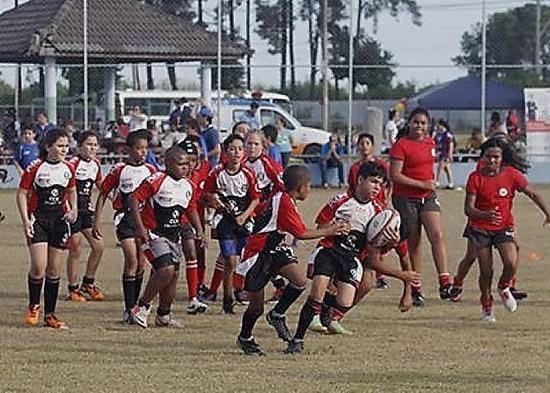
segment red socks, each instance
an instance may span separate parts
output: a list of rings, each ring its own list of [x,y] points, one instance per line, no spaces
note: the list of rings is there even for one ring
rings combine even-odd
[[[191,300],[197,296],[198,282],[198,275],[197,260],[192,260],[188,261],[187,260],[186,269],[187,288],[188,294],[188,299]]]
[[[216,261],[214,272],[212,277],[211,284],[209,289],[211,293],[216,293],[220,286],[223,280],[224,274],[224,263],[223,256],[219,255]]]

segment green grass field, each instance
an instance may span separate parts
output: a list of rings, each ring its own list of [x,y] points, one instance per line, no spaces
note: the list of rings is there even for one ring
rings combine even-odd
[[[71,326],[69,331],[52,331],[41,327],[30,328],[23,326],[23,310],[27,302],[26,276],[28,269],[28,258],[12,190],[0,193],[0,209],[7,217],[0,225],[0,306],[3,316],[0,322],[0,392],[153,392],[432,392],[550,392],[550,287],[548,283],[548,264],[550,229],[541,229],[542,216],[528,199],[520,196],[516,199],[515,210],[522,245],[519,286],[529,292],[529,298],[521,303],[517,312],[511,315],[496,301],[497,324],[480,322],[477,285],[477,269],[468,277],[463,301],[456,304],[440,301],[437,296],[437,282],[427,243],[424,248],[425,262],[424,289],[427,300],[425,307],[401,314],[397,307],[401,285],[393,279],[391,289],[374,291],[345,320],[345,326],[356,333],[352,336],[324,336],[308,333],[305,354],[293,357],[281,354],[285,346],[261,318],[254,335],[268,353],[264,358],[242,356],[235,344],[243,308],[238,306],[236,316],[222,316],[220,303],[214,304],[204,316],[186,316],[185,311],[185,284],[182,276],[174,315],[185,324],[184,329],[169,329],[129,327],[121,325],[122,301],[120,278],[122,265],[121,252],[115,245],[113,231],[106,212],[103,232],[106,236],[107,249],[98,275],[99,283],[106,294],[106,301],[80,304],[59,300],[58,315]],[[453,273],[465,249],[465,241],[461,237],[465,220],[462,213],[463,191],[440,192],[450,268]],[[298,205],[307,223],[312,223],[314,215],[330,195],[330,191],[314,190],[309,200]],[[315,242],[301,242],[298,253],[304,266]],[[305,293],[289,314],[289,327],[294,328]],[[217,246],[210,244],[209,276]],[[536,252],[541,260],[527,260],[527,252]],[[540,190],[550,203],[550,187]],[[65,295],[67,283],[63,279],[60,295]],[[495,265],[497,278],[501,268],[498,258]],[[393,256],[387,260],[398,263]]]

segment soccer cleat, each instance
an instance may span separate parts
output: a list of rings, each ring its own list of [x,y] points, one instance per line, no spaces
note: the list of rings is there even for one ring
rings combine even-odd
[[[510,289],[510,287],[506,287],[506,288],[498,290],[500,296],[504,306],[508,311],[512,312],[516,311],[517,307],[517,303]]]
[[[232,300],[231,302],[224,302],[222,308],[222,314],[227,315],[234,315],[235,313],[234,308],[235,304]]]
[[[155,318],[155,325],[158,327],[166,327],[179,328],[183,328],[183,324],[177,320],[173,318],[171,313],[162,316],[157,314]]]
[[[135,305],[131,310],[130,313],[133,321],[141,327],[143,328],[147,328],[148,327],[148,323],[147,319],[151,309],[144,306]]]
[[[239,336],[238,335],[236,342],[239,347],[244,353],[246,355],[248,355],[265,356],[266,354],[259,345],[260,344],[256,343],[253,337],[247,338],[249,339],[244,339]]]
[[[67,293],[66,300],[68,300],[74,302],[84,302],[86,301],[86,297],[77,289],[78,290],[69,290],[68,295]]]
[[[321,320],[320,315],[315,315],[312,320],[309,326],[309,330],[319,333],[326,333],[327,331],[327,327],[322,324]]]
[[[134,322],[132,318],[132,316],[130,310],[125,310],[123,313],[122,319],[122,323],[125,324],[133,324]]]
[[[376,280],[376,288],[379,289],[386,289],[390,287],[389,283],[385,278],[381,278]]]
[[[48,314],[46,314],[44,318],[44,326],[47,327],[54,329],[67,330],[68,328],[67,324],[61,321],[52,313]]]
[[[300,340],[292,339],[288,344],[287,348],[284,351],[285,354],[294,354],[303,352],[304,347],[304,343],[303,340]]]
[[[418,292],[414,292],[413,294],[412,292],[412,302],[413,306],[418,307],[423,307],[425,302],[422,293]]]
[[[332,320],[328,326],[328,333],[330,334],[349,335],[353,335],[353,332],[350,331],[346,329],[341,325],[339,321]]]
[[[188,303],[187,308],[187,314],[188,314],[192,315],[201,314],[207,311],[208,307],[206,304],[201,302],[195,298]]]
[[[209,291],[208,287],[205,285],[201,285],[198,289],[198,291],[197,292],[199,297],[205,296]]]
[[[206,302],[210,302],[211,303],[216,301],[217,299],[217,294],[209,291],[210,290],[206,290],[206,291],[207,292],[202,295],[199,294],[198,298],[199,300],[200,301],[204,303]]]
[[[453,302],[458,302],[462,300],[462,298],[463,288],[461,287],[455,286],[453,284],[449,290],[449,299]]]
[[[496,318],[495,318],[493,309],[492,304],[483,305],[482,303],[481,310],[481,316],[483,321],[490,322],[496,322]]]
[[[40,309],[40,305],[29,305],[25,310],[24,320],[27,325],[30,326],[36,326],[39,322]]]
[[[93,301],[103,301],[104,299],[104,294],[100,291],[98,287],[94,285],[82,285],[80,289],[80,292],[85,296],[86,300]]]
[[[288,327],[286,323],[286,317],[283,315],[280,316],[275,314],[273,310],[266,314],[266,319],[269,325],[273,327],[277,333],[278,337],[285,342],[289,342],[292,338]]]
[[[247,305],[250,303],[249,302],[244,291],[240,289],[235,289],[234,292],[235,299],[236,303],[243,305]]]
[[[515,287],[510,287],[510,290],[513,296],[516,300],[522,300],[528,297],[528,296],[527,292],[519,289],[513,288]]]
[[[285,288],[276,288],[272,295],[267,301],[267,302],[272,303],[270,302],[275,302],[279,301],[283,293],[284,289]]]
[[[444,285],[439,287],[439,291],[440,299],[444,300],[449,299],[450,299],[450,289],[452,288],[452,284],[450,283],[448,283]]]

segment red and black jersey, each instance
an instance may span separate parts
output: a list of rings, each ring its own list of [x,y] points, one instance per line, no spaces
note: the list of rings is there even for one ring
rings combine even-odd
[[[257,187],[257,180],[255,174],[249,169],[242,165],[236,173],[230,174],[223,165],[219,165],[211,171],[205,183],[203,192],[208,193],[217,193],[225,207],[226,212],[235,217],[243,213],[254,199],[260,199],[261,195]]]
[[[88,160],[86,160],[79,156],[74,156],[69,162],[74,169],[75,175],[78,200],[78,209],[79,213],[93,213],[94,210],[92,202],[92,191],[95,183],[98,187],[101,183],[102,177],[100,162],[95,158]]]
[[[54,215],[63,215],[67,208],[67,190],[76,186],[74,171],[72,166],[66,162],[58,162],[54,163],[41,159],[37,159],[27,167],[22,176],[19,187],[30,192],[28,200],[28,212],[37,214]]]
[[[323,238],[318,245],[328,248],[332,248],[346,255],[361,256],[366,252],[367,246],[366,235],[369,222],[377,213],[383,210],[382,204],[376,199],[369,200],[368,202],[360,202],[351,195],[347,194],[337,195],[324,206],[316,218],[315,222],[319,225],[329,224],[335,222],[349,222],[351,226],[351,231],[346,235],[341,235]]]
[[[145,227],[155,234],[165,237],[173,241],[178,242],[181,231],[181,225],[188,222],[186,216],[191,212],[196,211],[197,196],[196,187],[188,178],[174,179],[165,172],[156,172],[145,179],[137,189],[132,194],[137,201],[143,204],[141,215]]]
[[[283,170],[279,164],[264,153],[263,152],[260,156],[254,159],[248,158],[245,164],[256,176],[258,184],[258,188],[260,191],[262,196],[262,200],[269,198],[269,196],[279,191],[284,191],[284,185],[281,178]]]
[[[500,225],[494,224],[489,220],[470,218],[468,222],[470,226],[480,229],[494,231],[509,229],[514,227],[514,218],[512,212],[513,201],[516,191],[523,191],[528,184],[527,180],[523,174],[513,167],[506,166],[501,169],[500,173],[494,176],[485,175],[480,169],[470,174],[467,183],[466,190],[468,194],[476,195],[475,208],[484,211],[489,211],[494,209],[498,209],[502,216],[502,221]]]
[[[114,191],[113,203],[113,209],[117,211],[126,211],[129,209],[128,202],[128,197],[141,183],[146,178],[156,172],[156,168],[150,164],[144,163],[138,165],[126,163],[121,163],[114,166],[105,178],[100,187],[101,192],[106,195],[113,191]]]
[[[355,191],[358,182],[359,172],[360,167],[363,162],[361,161],[357,161],[350,167],[348,175],[348,192],[352,195]],[[387,206],[388,202],[386,198],[386,189],[383,184],[380,190],[376,197],[380,203],[381,202],[384,206]],[[371,161],[384,167],[388,181],[389,181],[390,177],[389,171],[389,167],[388,163],[384,160],[379,158],[375,158]]]
[[[302,219],[297,210],[297,207],[293,199],[285,192],[276,192],[271,199],[262,203],[255,209],[256,217],[253,233],[249,238],[245,247],[242,260],[244,261],[263,250],[267,251],[272,250],[278,245],[282,243],[287,232],[296,238],[308,231]]]

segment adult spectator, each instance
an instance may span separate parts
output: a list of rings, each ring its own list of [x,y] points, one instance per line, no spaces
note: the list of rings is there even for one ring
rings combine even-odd
[[[241,117],[239,120],[245,122],[249,124],[253,130],[258,130],[261,128],[260,123],[257,117],[259,106],[258,102],[253,101],[250,105],[250,109],[245,112]]]
[[[286,168],[288,165],[292,151],[293,140],[292,138],[291,131],[285,127],[285,123],[283,117],[278,117],[276,121],[277,136],[276,143],[280,150],[282,161],[283,168]]]
[[[211,110],[207,107],[203,106],[199,111],[197,115],[197,120],[201,129],[200,135],[204,138],[206,144],[207,158],[211,166],[213,167],[217,165],[221,151],[220,147],[220,143],[219,132],[212,124],[213,114]]]
[[[129,112],[129,116],[130,118],[128,124],[129,128],[129,132],[138,131],[136,130],[146,129],[147,125],[147,117],[141,110],[140,106],[134,106]]]
[[[279,147],[276,143],[277,134],[277,130],[275,126],[268,124],[261,129],[265,136],[267,145],[267,155],[277,163],[282,166],[282,158],[281,153]]]
[[[329,185],[327,181],[327,169],[336,167],[338,169],[339,187],[345,187],[343,159],[342,159],[345,154],[345,148],[341,144],[337,135],[333,133],[330,137],[328,142],[322,146],[320,154],[320,161],[322,182],[323,188],[329,188]]]
[[[480,150],[483,140],[481,135],[481,131],[478,129],[474,129],[472,132],[470,137],[466,140],[465,145],[465,152],[473,154],[474,153],[478,154]]]
[[[395,109],[388,110],[388,120],[385,126],[384,131],[384,138],[383,138],[386,149],[391,149],[396,140],[398,132],[399,114]]]
[[[204,154],[205,156],[207,149],[207,147],[206,142],[203,136],[200,132],[200,128],[199,124],[197,120],[193,118],[191,118],[186,121],[185,126],[185,133],[186,137],[189,136],[197,136],[199,139],[201,147],[202,153],[201,158],[205,158]]]
[[[16,147],[18,143],[19,124],[17,120],[17,114],[14,108],[8,108],[4,114],[2,123],[2,127],[3,135],[2,133],[3,145],[13,152]]]
[[[33,128],[34,128],[36,139],[38,142],[43,137],[50,131],[56,128],[55,127],[55,126],[49,122],[47,115],[43,112],[39,112],[38,117],[37,115],[37,120]]]
[[[501,135],[502,134],[503,136],[507,135],[507,131],[504,125],[501,120],[501,117],[499,113],[495,111],[491,113],[490,124],[488,130],[488,136],[489,138]]]
[[[175,100],[175,106],[172,110],[169,115],[169,120],[170,129],[173,130],[179,130],[181,127],[181,107],[182,101],[183,99],[179,100]]]

